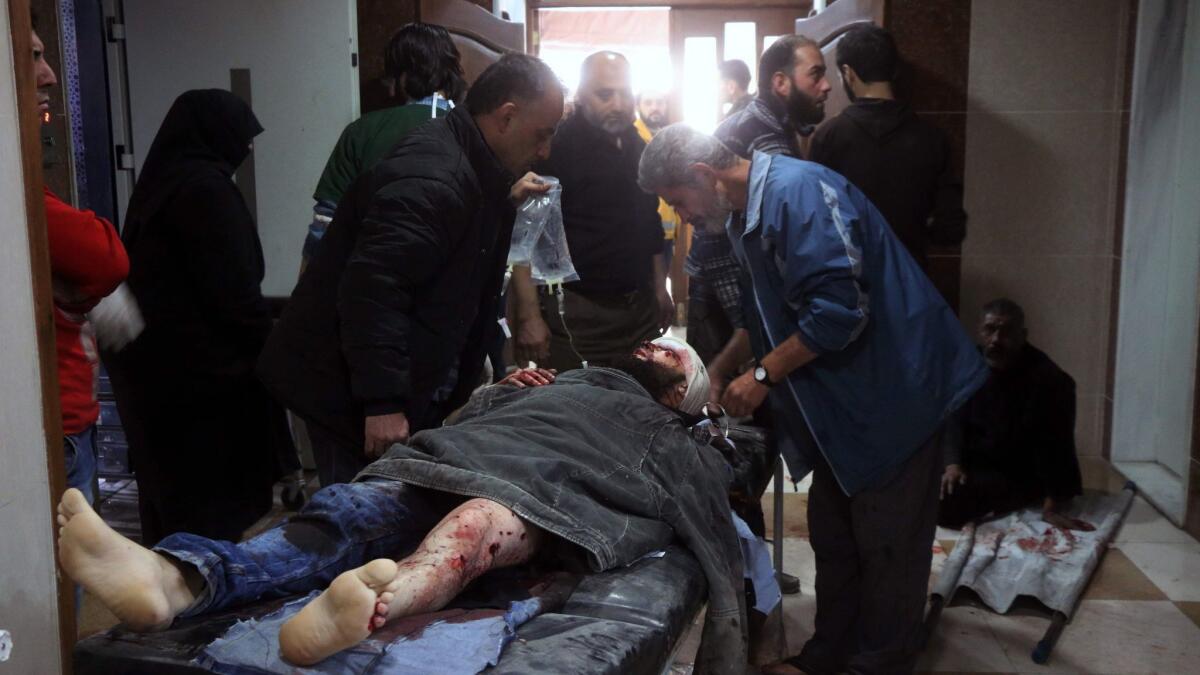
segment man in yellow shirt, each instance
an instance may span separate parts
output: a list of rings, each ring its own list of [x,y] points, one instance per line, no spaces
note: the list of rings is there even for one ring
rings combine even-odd
[[[637,116],[634,125],[640,137],[648,144],[653,136],[669,123],[669,99],[666,93],[650,90],[640,92],[636,100]],[[681,224],[677,212],[660,198],[658,211],[664,230],[664,257],[669,275],[674,252],[676,233]]]

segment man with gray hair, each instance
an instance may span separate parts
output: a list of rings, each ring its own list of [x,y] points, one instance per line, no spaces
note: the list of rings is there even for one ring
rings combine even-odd
[[[737,260],[750,278],[747,302],[759,310],[747,324],[756,367],[731,382],[721,401],[731,415],[746,415],[768,400],[782,451],[795,476],[814,470],[808,514],[817,568],[815,634],[790,664],[806,672],[911,672],[918,648],[937,512],[941,470],[938,437],[946,417],[964,403],[987,379],[988,369],[958,321],[875,208],[847,179],[818,164],[755,152],[749,160],[737,156],[716,139],[679,124],[661,131],[644,151],[639,170],[639,185],[668,201],[684,219],[699,218],[711,223],[725,221]],[[736,210],[746,213],[744,221],[727,217]]]

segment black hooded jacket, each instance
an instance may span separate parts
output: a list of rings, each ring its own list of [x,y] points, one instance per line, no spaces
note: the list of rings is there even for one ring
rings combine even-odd
[[[355,181],[340,203],[319,250],[303,274],[259,361],[258,374],[283,405],[355,447],[363,447],[363,416],[404,412],[413,431],[439,424],[448,413],[463,404],[479,381],[487,346],[498,327],[496,317],[515,211],[507,199],[513,179],[499,164],[464,106],[409,133],[381,163]]]
[[[927,244],[952,245],[960,243],[965,236],[967,216],[962,206],[962,184],[952,166],[947,139],[938,129],[921,120],[905,104],[892,100],[860,99],[820,127],[812,137],[810,159],[841,173],[864,193],[877,208],[917,262],[927,268]]]
[[[271,327],[271,313],[259,290],[264,271],[262,250],[253,219],[231,175],[249,153],[251,140],[263,130],[248,105],[228,90],[192,90],[178,97],[168,112],[145,160],[127,210],[123,238],[130,260],[129,283],[147,323],[142,335],[119,353],[105,355],[139,485],[139,509],[144,543],[149,545],[174,532],[185,531],[212,538],[235,540],[271,507],[272,486],[280,472],[280,462],[295,456],[284,413],[255,379],[253,367]]]
[[[264,273],[262,247],[251,215],[231,176],[249,153],[251,142],[263,129],[247,104],[229,91],[212,89],[186,91],[173,103],[147,155],[128,206],[122,238],[130,258],[131,270],[128,281],[146,320],[147,327],[138,348],[151,352],[155,366],[190,373],[249,374],[271,326],[270,310],[259,290]]]

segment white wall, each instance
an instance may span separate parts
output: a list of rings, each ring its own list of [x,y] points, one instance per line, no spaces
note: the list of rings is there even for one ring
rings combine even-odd
[[[12,634],[14,646],[10,661],[0,664],[0,673],[55,673],[61,671],[56,586],[56,570],[53,553],[54,539],[37,344],[17,114],[35,114],[17,110],[8,9],[0,11],[0,32],[6,44],[0,49],[0,202],[5,205],[0,225],[0,299],[0,423],[0,628]]]
[[[494,16],[501,17],[503,12],[508,12],[510,21],[523,24],[527,23],[526,19],[527,5],[526,0],[494,0],[493,7]]]
[[[230,88],[230,68],[251,69],[253,108],[265,130],[255,141],[255,169],[258,224],[266,262],[265,295],[289,296],[298,275],[301,248],[312,214],[312,194],[329,153],[343,127],[358,116],[358,73],[351,63],[351,53],[358,51],[355,0],[124,0],[134,158],[139,170],[154,136],[173,100],[185,90],[196,88]]]
[[[1200,117],[1200,2],[1183,0],[1140,0],[1128,161],[1124,243],[1121,265],[1120,317],[1117,349],[1112,452],[1114,461],[1156,462],[1181,479],[1180,491],[1185,490],[1190,450],[1197,348],[1198,304],[1197,285],[1200,278],[1200,136],[1196,122]]]

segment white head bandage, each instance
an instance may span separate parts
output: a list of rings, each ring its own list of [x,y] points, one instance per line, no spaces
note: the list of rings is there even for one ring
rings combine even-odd
[[[669,349],[680,355],[684,366],[687,388],[679,409],[690,414],[698,414],[709,396],[710,382],[704,363],[694,349],[685,342],[676,338],[664,336],[653,340],[653,344]]]

